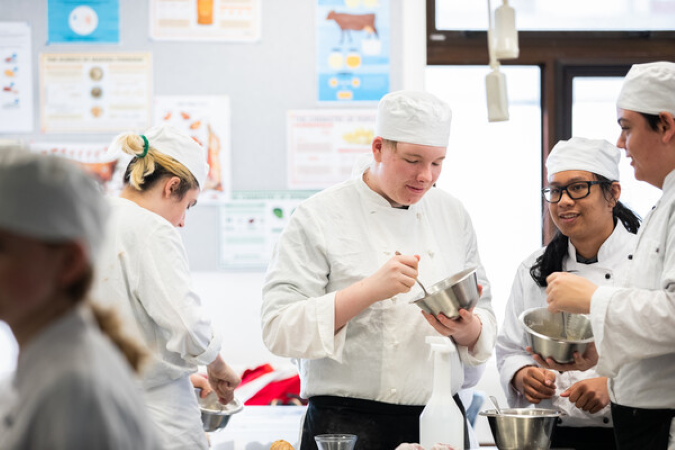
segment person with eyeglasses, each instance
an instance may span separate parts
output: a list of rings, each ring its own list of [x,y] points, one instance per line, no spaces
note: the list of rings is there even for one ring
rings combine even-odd
[[[628,276],[622,286],[604,286],[567,273],[553,272],[548,280],[547,300],[550,310],[590,314],[598,355],[597,371],[610,378],[609,389],[617,442],[620,449],[675,449],[675,145],[675,62],[655,62],[633,65],[627,74],[617,101],[617,120],[622,130],[616,146],[624,149],[635,171],[635,177],[662,190],[663,194],[649,214],[641,228],[629,267]]]
[[[519,317],[526,309],[547,306],[546,297],[547,277],[554,272],[573,272],[597,284],[613,286],[623,277],[640,222],[638,217],[619,201],[621,186],[619,182],[619,150],[607,141],[574,137],[569,140],[557,142],[546,162],[549,184],[542,192],[544,199],[548,202],[551,219],[558,229],[550,243],[524,260],[518,268],[506,308],[504,322],[498,335],[496,353],[501,382],[510,407],[523,407],[533,404],[539,407],[559,409],[566,414],[556,426],[552,439],[552,447],[596,450],[615,449],[607,379],[595,372],[595,347],[591,344],[584,355],[575,352],[575,363],[562,365],[532,352]]]

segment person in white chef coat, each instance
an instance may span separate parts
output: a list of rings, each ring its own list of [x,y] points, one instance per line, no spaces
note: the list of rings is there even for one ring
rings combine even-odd
[[[263,340],[272,353],[298,360],[302,396],[309,399],[301,440],[301,450],[316,448],[313,436],[324,433],[350,433],[358,435],[356,449],[390,450],[403,442],[419,442],[419,416],[432,391],[433,363],[425,337],[433,335],[451,335],[458,348],[453,360],[452,389],[456,394],[464,384],[474,385],[477,380],[464,378],[463,366],[477,366],[490,358],[496,337],[496,322],[490,306],[490,287],[479,257],[475,233],[467,211],[457,199],[434,186],[443,166],[450,132],[451,110],[445,102],[426,92],[398,91],[383,96],[378,107],[376,136],[372,142],[373,163],[359,176],[327,189],[302,203],[293,214],[274,251],[263,288],[262,322]],[[482,295],[474,311],[462,311],[460,320],[426,317],[412,301],[422,293],[415,285],[415,277],[428,286],[464,269],[477,266]]]
[[[552,447],[597,450],[616,448],[613,434],[607,378],[598,374],[593,366],[595,361],[583,361],[584,355],[578,355],[578,360],[587,370],[558,371],[565,368],[551,360],[547,363],[538,355],[534,357],[528,352],[529,341],[519,318],[522,312],[531,308],[546,307],[546,279],[551,273],[559,271],[573,272],[599,285],[618,286],[625,273],[640,224],[639,217],[620,202],[619,163],[621,155],[618,148],[604,140],[575,137],[558,142],[553,148],[546,161],[549,186],[541,191],[549,206],[550,217],[558,230],[547,246],[535,252],[522,262],[518,268],[506,308],[504,323],[499,332],[496,349],[498,367],[502,386],[511,407],[524,407],[530,404],[549,408],[553,407],[566,413],[553,433]]]
[[[634,169],[636,178],[661,189],[663,194],[645,220],[639,232],[636,246],[630,258],[628,276],[621,287],[599,285],[574,274],[557,272],[548,277],[547,299],[550,310],[590,314],[599,358],[596,371],[610,378],[609,387],[616,440],[620,449],[675,449],[675,250],[673,246],[675,230],[675,64],[669,61],[633,65],[626,76],[617,101],[617,116],[621,132],[616,146],[624,149]]]
[[[99,275],[96,280],[96,298],[120,309],[127,325],[150,348],[151,362],[143,374],[144,397],[153,418],[159,427],[164,447],[168,449],[203,449],[209,447],[202,427],[201,416],[190,378],[200,365],[206,365],[209,383],[224,404],[232,400],[234,389],[241,379],[220,357],[221,341],[201,307],[199,297],[193,289],[186,253],[177,227],[185,226],[187,209],[195,206],[208,172],[205,150],[186,134],[170,126],[161,125],[149,129],[142,136],[130,133],[117,136],[110,147],[111,152],[120,151],[133,156],[124,174],[124,187],[119,198],[110,198],[112,209],[110,232],[102,253]]]
[[[61,158],[9,150],[0,153],[0,320],[6,321],[19,345],[19,357],[11,391],[0,393],[0,448],[13,450],[46,449],[62,450],[95,449],[160,449],[159,439],[140,396],[141,391],[130,364],[138,366],[142,359],[142,347],[120,334],[113,313],[94,307],[89,300],[89,290],[109,211],[95,182],[73,163]]]

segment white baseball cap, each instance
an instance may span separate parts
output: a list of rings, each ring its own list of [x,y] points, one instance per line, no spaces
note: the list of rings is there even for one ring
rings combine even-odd
[[[571,139],[559,141],[554,147],[547,158],[546,165],[549,183],[554,174],[565,171],[576,170],[586,171],[600,175],[612,181],[619,181],[619,163],[621,155],[619,149],[606,140],[577,137],[572,137]]]
[[[452,112],[448,104],[432,94],[425,92],[401,90],[393,92],[386,95],[379,101],[376,128],[376,135],[386,139],[399,142],[430,146],[447,147],[449,138]]]
[[[90,260],[94,259],[103,241],[105,225],[109,214],[108,204],[104,199],[98,184],[76,164],[64,158],[53,156],[34,154],[24,150],[8,150],[0,153],[0,229],[20,235],[54,243],[76,241],[81,242],[89,253]]]
[[[633,65],[627,74],[617,101],[617,107],[646,114],[657,115],[662,112],[669,112],[675,116],[675,63],[669,62],[655,62],[651,63]]]

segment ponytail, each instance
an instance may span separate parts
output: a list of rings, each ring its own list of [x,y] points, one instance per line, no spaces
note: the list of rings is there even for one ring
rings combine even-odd
[[[147,140],[143,137],[132,133],[126,133],[116,137],[111,145],[119,147],[123,152],[134,157],[127,167],[124,177],[124,183],[139,191],[149,190],[161,179],[167,176],[177,176],[181,181],[176,194],[181,199],[189,190],[200,187],[198,181],[185,166],[173,158],[153,148],[151,143],[146,144]]]
[[[100,329],[113,343],[124,356],[130,365],[137,374],[141,371],[143,363],[147,357],[147,353],[137,342],[126,335],[122,331],[121,321],[118,315],[114,310],[107,309],[88,301],[87,304],[91,310],[97,322]]]
[[[90,265],[79,279],[71,285],[67,287],[66,293],[72,300],[74,304],[78,304],[83,301],[89,307],[93,314],[101,331],[110,338],[112,342],[125,357],[130,365],[136,373],[140,373],[142,366],[147,354],[144,348],[134,340],[124,334],[122,330],[121,321],[114,310],[108,310],[85,299],[93,281],[93,270]]]

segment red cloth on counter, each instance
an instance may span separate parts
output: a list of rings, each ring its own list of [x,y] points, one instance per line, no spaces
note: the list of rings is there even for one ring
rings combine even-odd
[[[269,382],[255,394],[245,401],[244,405],[263,405],[278,404],[282,405],[293,404],[297,404],[297,398],[304,404],[306,404],[305,400],[300,399],[299,395],[300,391],[300,380],[297,374],[291,377]],[[269,364],[264,364],[253,369],[247,369],[242,375],[242,381],[240,387],[266,374],[274,372],[274,368]]]

